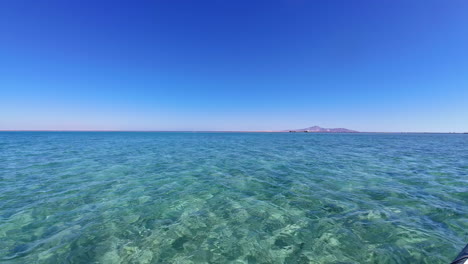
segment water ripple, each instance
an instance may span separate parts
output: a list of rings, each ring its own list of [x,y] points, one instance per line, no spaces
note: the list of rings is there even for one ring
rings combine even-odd
[[[448,263],[468,241],[468,135],[433,135],[238,133],[13,133],[1,132],[0,137],[0,261],[6,263]]]

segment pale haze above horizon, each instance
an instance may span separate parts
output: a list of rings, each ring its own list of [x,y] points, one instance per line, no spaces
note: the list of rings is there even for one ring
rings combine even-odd
[[[245,131],[298,129],[316,125],[327,128],[346,128],[359,131],[386,132],[468,132],[468,1],[413,0],[317,1],[288,0],[278,1],[97,1],[19,0],[0,2],[0,130],[230,130]]]

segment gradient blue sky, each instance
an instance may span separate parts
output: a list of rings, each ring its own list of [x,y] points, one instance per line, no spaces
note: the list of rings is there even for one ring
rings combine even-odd
[[[362,131],[468,131],[468,1],[462,0],[373,0],[363,1],[335,0],[231,1],[227,0],[205,1],[162,0],[146,1],[98,1],[0,0],[0,129],[178,130],[278,130],[319,125],[325,127],[345,127]]]

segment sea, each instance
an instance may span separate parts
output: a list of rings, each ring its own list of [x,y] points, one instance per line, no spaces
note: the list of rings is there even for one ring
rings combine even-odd
[[[288,133],[141,132],[0,132],[0,263],[312,263],[450,263],[468,242],[468,135],[464,134]]]

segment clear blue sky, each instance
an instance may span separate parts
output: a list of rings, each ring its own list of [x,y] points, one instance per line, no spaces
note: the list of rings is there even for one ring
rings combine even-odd
[[[269,130],[298,128],[316,125],[327,127],[344,127],[364,131],[468,131],[468,0],[397,0],[365,1],[333,0],[231,1],[227,0],[207,1],[162,0],[148,1],[102,1],[0,0],[0,129],[96,129],[139,130]]]

